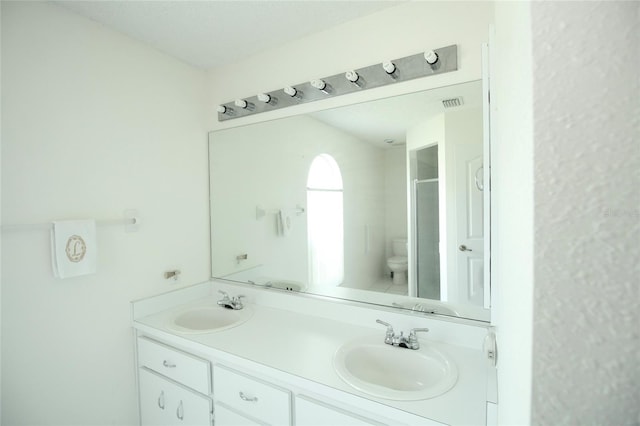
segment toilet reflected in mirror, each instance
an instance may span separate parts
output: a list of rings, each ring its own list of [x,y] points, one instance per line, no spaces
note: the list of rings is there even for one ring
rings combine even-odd
[[[393,285],[407,285],[408,257],[408,247],[406,238],[402,239],[392,239],[392,252],[393,256],[387,259],[387,265],[391,271]]]

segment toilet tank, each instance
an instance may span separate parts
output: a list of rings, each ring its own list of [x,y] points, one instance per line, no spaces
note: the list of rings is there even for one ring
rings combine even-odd
[[[392,250],[394,255],[397,256],[407,256],[408,254],[408,250],[407,239],[393,239],[392,242]]]

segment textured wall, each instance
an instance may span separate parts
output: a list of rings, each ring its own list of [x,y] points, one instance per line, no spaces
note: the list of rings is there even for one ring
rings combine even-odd
[[[639,131],[640,119],[639,2],[534,2],[532,6],[534,74],[535,226],[535,285],[532,419],[534,424],[593,424],[620,425],[640,422],[640,332],[638,311],[640,267],[640,152]]]

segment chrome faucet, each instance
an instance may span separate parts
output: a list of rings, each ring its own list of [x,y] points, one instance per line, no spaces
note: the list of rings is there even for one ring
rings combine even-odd
[[[420,348],[419,342],[416,335],[417,332],[427,332],[430,330],[427,328],[415,328],[411,329],[408,337],[404,335],[401,331],[399,335],[396,335],[393,328],[390,324],[379,319],[375,321],[380,324],[385,325],[387,328],[385,337],[384,342],[389,345],[416,350]]]
[[[230,298],[227,292],[220,290],[218,292],[222,294],[223,298],[216,302],[218,305],[223,307],[227,309],[239,310],[245,307],[240,299],[245,297],[244,295],[240,295]]]

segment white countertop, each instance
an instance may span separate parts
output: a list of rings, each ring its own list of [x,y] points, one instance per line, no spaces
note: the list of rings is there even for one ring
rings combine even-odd
[[[323,318],[255,304],[246,304],[254,312],[249,320],[233,328],[201,334],[186,334],[172,331],[165,326],[185,306],[215,306],[219,297],[209,296],[134,320],[134,327],[143,334],[157,338],[175,346],[237,365],[244,360],[274,369],[274,376],[290,383],[292,378],[300,378],[299,387],[308,387],[308,381],[347,393],[340,395],[348,400],[352,395],[365,398],[370,401],[354,400],[359,406],[367,405],[372,400],[375,405],[380,404],[440,422],[453,425],[474,425],[484,418],[487,396],[487,364],[481,351],[421,338],[421,345],[429,345],[449,356],[458,368],[458,381],[452,389],[438,397],[417,401],[395,401],[373,397],[357,390],[341,380],[333,368],[333,355],[340,346],[354,339],[377,334],[383,342],[385,331],[383,327],[365,327],[345,321]]]

